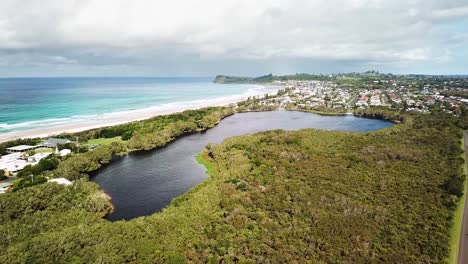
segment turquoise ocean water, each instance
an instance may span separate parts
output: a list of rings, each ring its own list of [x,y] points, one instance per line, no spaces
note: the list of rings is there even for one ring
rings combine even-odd
[[[232,96],[247,95],[257,88],[252,85],[240,85],[214,84],[211,77],[203,78],[146,78],[142,77],[102,78],[83,78],[6,78],[0,79],[0,133],[4,133],[30,129],[48,127],[82,121],[102,114],[169,105],[185,104],[195,102],[200,102]]]

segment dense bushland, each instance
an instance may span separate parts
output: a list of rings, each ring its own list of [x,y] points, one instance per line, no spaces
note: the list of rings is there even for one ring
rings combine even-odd
[[[169,125],[179,122],[195,123],[199,129],[202,129],[213,126],[218,122],[220,118],[233,114],[234,112],[231,108],[223,107],[209,107],[195,110],[189,110],[177,113],[166,115],[158,116],[140,121],[136,121],[118,125],[93,129],[81,132],[70,134],[64,133],[58,137],[74,139],[78,138],[80,142],[85,142],[90,139],[121,137],[125,141],[130,140],[135,135],[139,135],[152,133],[156,131],[161,131]]]
[[[374,108],[362,109],[355,109],[353,113],[356,116],[368,118],[378,119],[382,119],[391,121],[399,123],[404,121],[404,117],[406,116],[399,111],[389,109],[385,107],[372,107]]]
[[[109,203],[97,190],[97,186],[83,178],[73,185],[65,187],[54,184],[43,184],[0,196],[1,225],[0,230],[0,263],[42,263],[97,262],[112,263],[135,262],[160,263],[200,262],[287,263],[441,263],[448,254],[448,242],[454,207],[463,188],[463,176],[460,142],[462,133],[457,120],[447,115],[436,113],[432,115],[406,115],[404,124],[369,133],[334,132],[309,129],[298,131],[273,131],[231,138],[218,145],[210,145],[202,156],[209,163],[212,176],[175,201],[160,213],[127,221],[109,222],[100,218],[109,208]],[[60,166],[54,173],[79,177],[81,166],[64,172]],[[182,133],[192,126],[177,125]],[[95,160],[89,159],[82,164],[92,164]],[[159,130],[167,132],[166,127]]]

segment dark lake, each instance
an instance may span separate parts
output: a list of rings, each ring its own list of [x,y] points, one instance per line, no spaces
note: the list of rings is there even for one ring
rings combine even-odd
[[[131,153],[113,160],[111,164],[105,166],[95,174],[92,180],[100,185],[103,190],[112,197],[112,201],[115,211],[105,218],[112,221],[123,219],[130,219],[140,216],[149,215],[159,211],[170,204],[171,200],[186,192],[191,188],[206,179],[205,168],[196,162],[194,157],[209,143],[220,143],[226,138],[239,135],[277,129],[294,130],[306,128],[313,128],[331,130],[354,131],[366,132],[392,126],[391,122],[373,119],[359,118],[351,115],[339,116],[324,116],[308,113],[288,111],[276,111],[272,112],[257,112],[236,114],[221,121],[219,125],[205,132],[182,137],[163,148],[151,151]]]

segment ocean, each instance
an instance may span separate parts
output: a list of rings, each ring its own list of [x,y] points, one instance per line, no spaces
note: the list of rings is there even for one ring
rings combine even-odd
[[[0,78],[0,134],[32,129],[52,127],[99,118],[108,114],[149,108],[192,104],[195,102],[202,103],[217,99],[238,96],[247,96],[259,93],[262,87],[243,84],[215,84],[212,77],[180,77],[176,78],[120,77],[90,78],[86,77],[71,78]]]

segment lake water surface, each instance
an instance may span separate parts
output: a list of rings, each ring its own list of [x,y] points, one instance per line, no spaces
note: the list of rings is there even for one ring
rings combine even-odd
[[[226,138],[239,135],[277,129],[292,130],[297,130],[305,128],[313,128],[329,130],[354,131],[366,132],[392,126],[391,122],[373,119],[359,118],[351,115],[339,116],[324,116],[308,113],[288,111],[276,111],[272,112],[257,112],[236,114],[221,121],[219,125],[205,132],[182,137],[163,148],[146,152],[131,153],[117,159],[97,172],[92,178],[94,182],[98,183],[103,190],[112,197],[112,203],[115,211],[106,217],[109,220],[131,219],[140,216],[149,215],[159,211],[170,204],[171,200],[186,192],[191,188],[206,179],[205,168],[196,161],[194,157],[209,143],[220,143]]]

